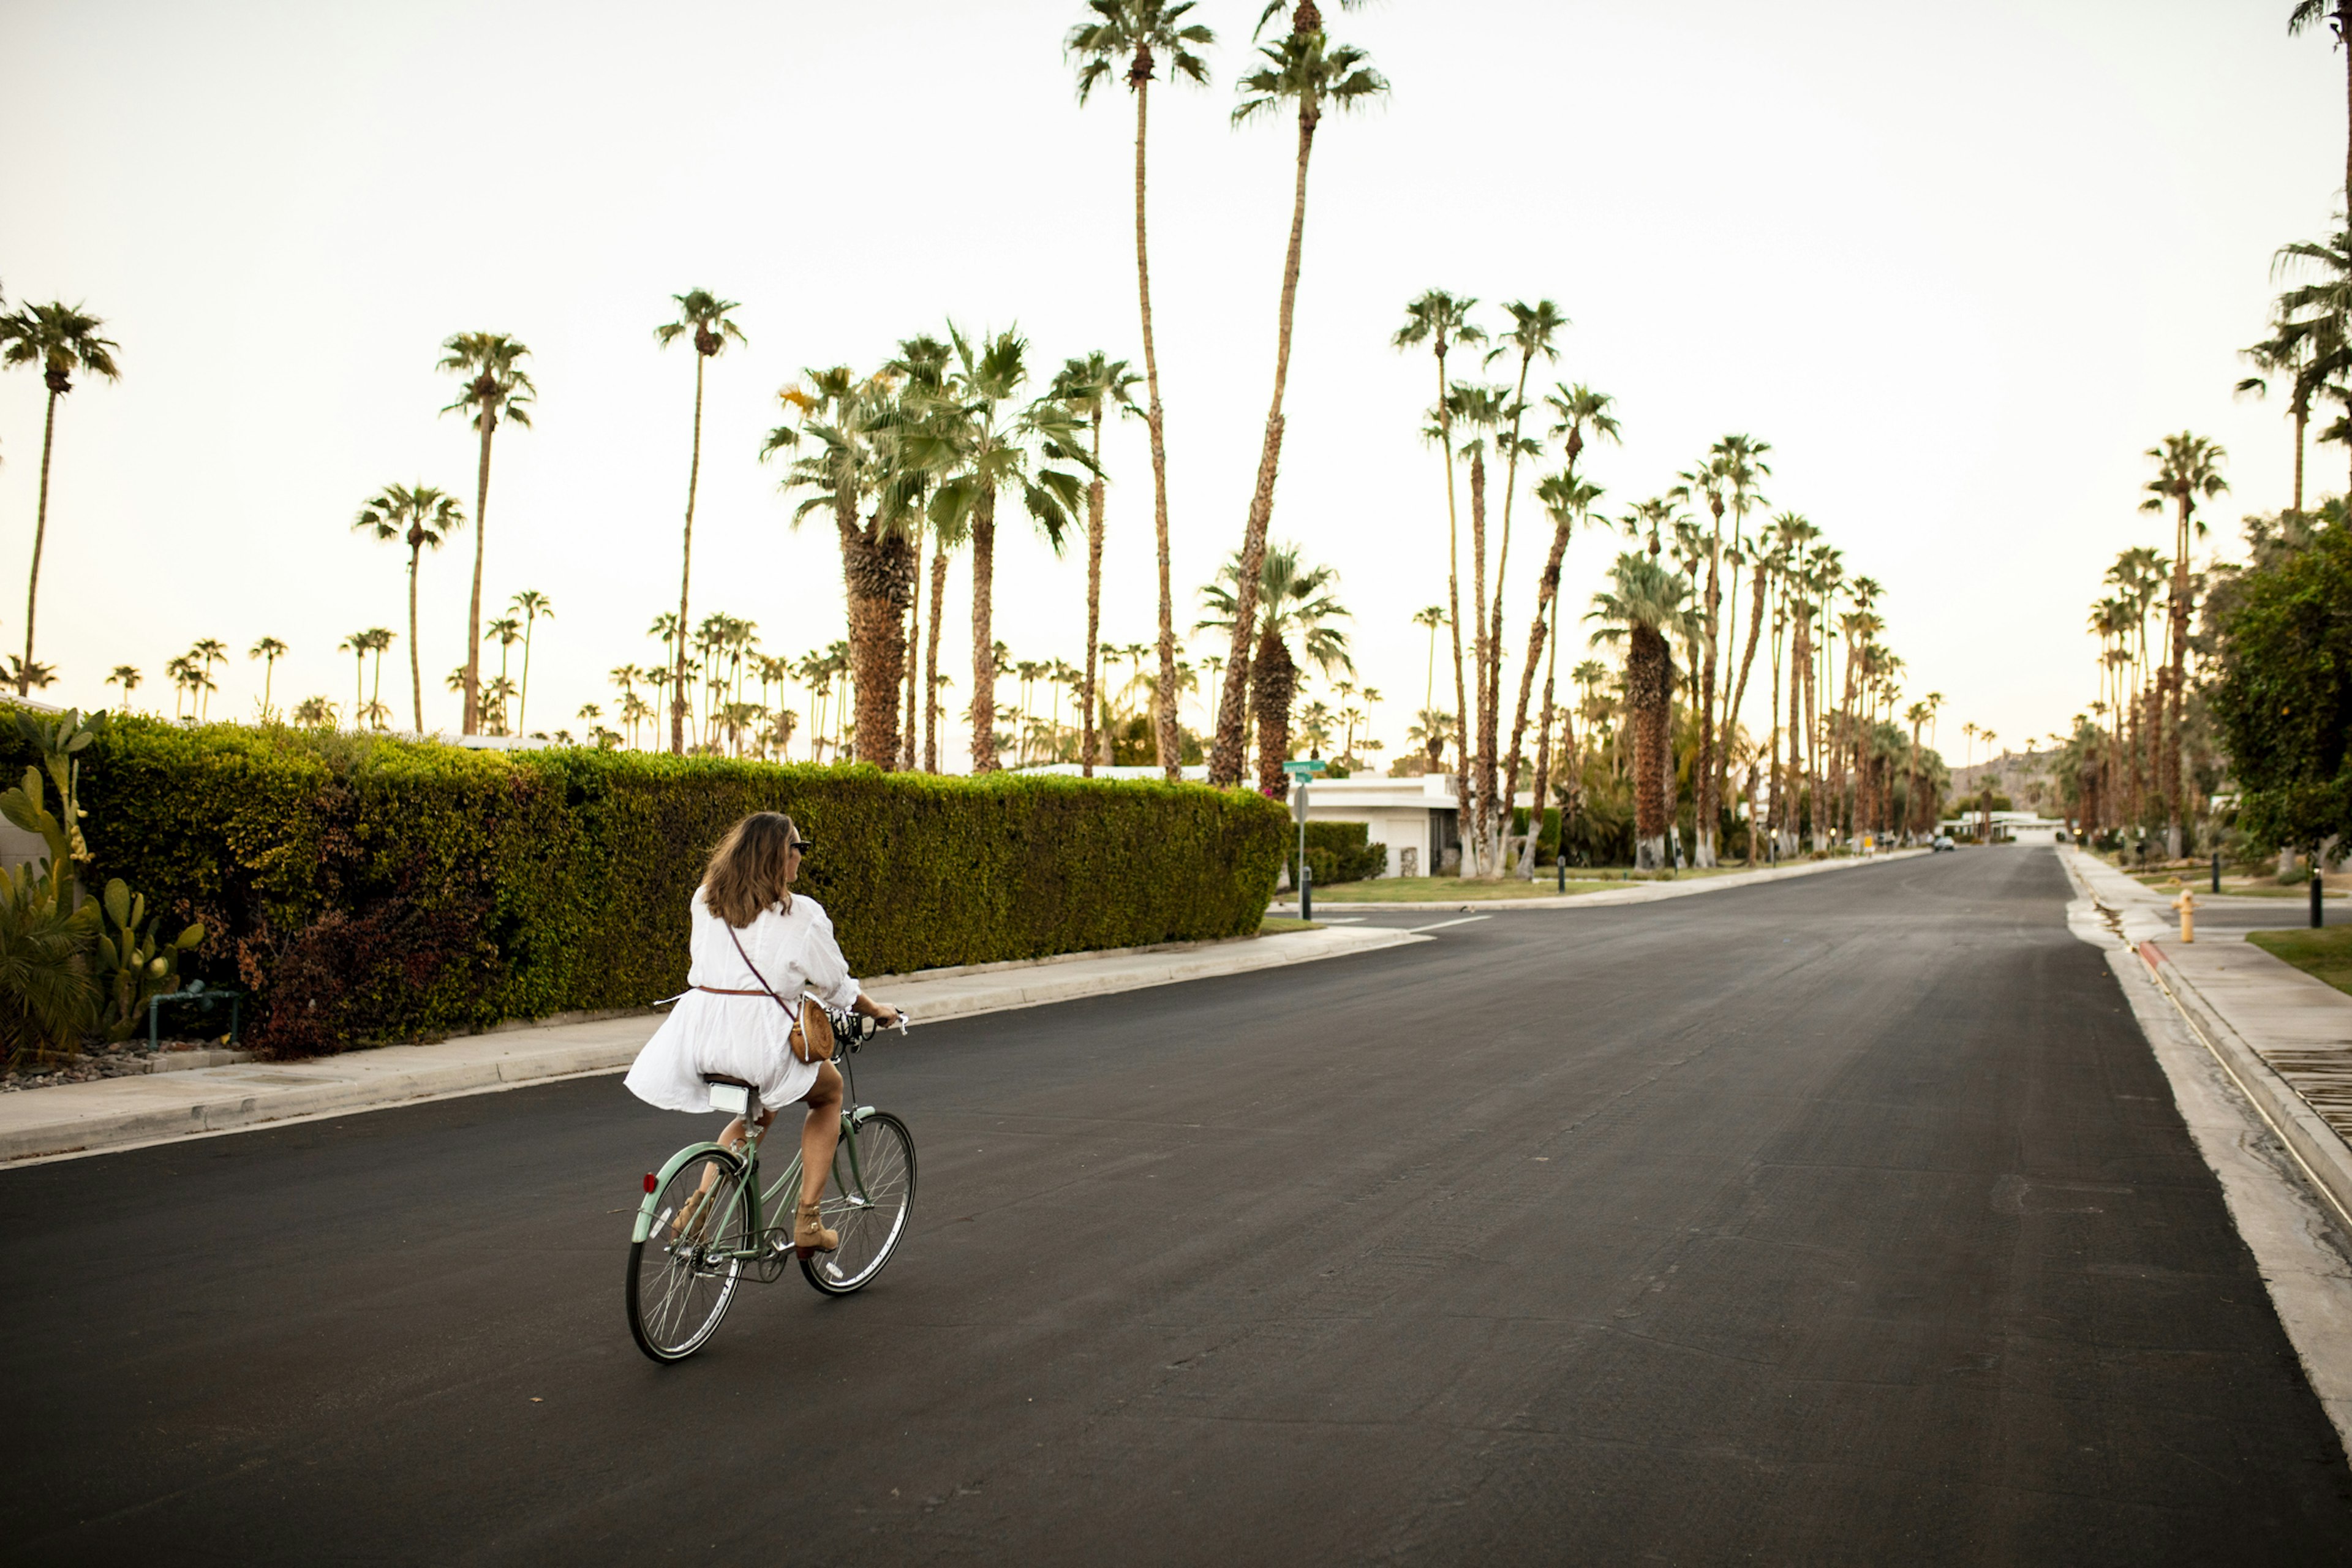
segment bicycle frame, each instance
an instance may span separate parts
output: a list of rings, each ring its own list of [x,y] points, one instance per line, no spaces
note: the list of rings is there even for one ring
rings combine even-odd
[[[796,1205],[803,1160],[797,1150],[782,1173],[763,1191],[760,1183],[759,1150],[763,1138],[756,1120],[748,1121],[745,1144],[740,1152],[747,1165],[746,1189],[751,1206],[746,1236],[754,1243],[749,1249],[721,1256],[752,1258],[760,1255],[759,1238],[765,1234],[764,1209],[777,1205],[781,1194],[786,1208]],[[854,1194],[862,1203],[866,1198],[865,1179],[856,1154],[856,1128],[877,1112],[876,1106],[845,1104],[842,1110],[840,1133],[834,1157],[833,1181],[844,1194]],[[644,1196],[633,1226],[632,1242],[642,1244],[649,1238],[654,1223],[656,1200],[681,1168],[718,1152],[735,1155],[739,1151],[707,1140],[687,1145],[670,1157],[657,1173],[650,1189]]]

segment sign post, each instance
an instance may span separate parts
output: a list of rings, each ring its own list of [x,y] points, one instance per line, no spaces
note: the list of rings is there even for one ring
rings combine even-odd
[[[1297,782],[1296,815],[1297,825],[1297,889],[1299,900],[1299,919],[1311,921],[1311,871],[1307,854],[1306,827],[1307,817],[1307,787],[1311,777],[1326,771],[1327,763],[1319,758],[1286,761],[1283,765],[1285,773]]]

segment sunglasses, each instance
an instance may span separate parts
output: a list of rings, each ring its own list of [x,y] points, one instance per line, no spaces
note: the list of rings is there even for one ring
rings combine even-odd
[[[787,847],[799,853],[805,854],[813,848],[814,841],[803,838],[797,838]]]

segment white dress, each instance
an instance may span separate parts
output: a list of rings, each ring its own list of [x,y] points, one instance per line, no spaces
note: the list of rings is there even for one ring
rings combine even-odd
[[[773,1110],[803,1099],[815,1083],[819,1065],[799,1061],[788,1045],[793,1017],[765,994],[737,996],[689,989],[674,1005],[668,1016],[640,1053],[624,1082],[631,1093],[658,1108],[705,1113],[712,1109],[703,1074],[720,1074],[755,1084],[763,1105]],[[835,1015],[848,1011],[861,993],[835,939],[830,920],[814,899],[795,894],[789,909],[773,905],[733,934],[760,973],[756,979],[730,941],[727,924],[707,908],[703,889],[692,898],[689,985],[758,993],[761,982],[795,1007],[805,990]]]

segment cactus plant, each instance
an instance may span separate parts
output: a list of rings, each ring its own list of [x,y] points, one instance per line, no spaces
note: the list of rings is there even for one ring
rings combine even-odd
[[[143,895],[132,895],[121,879],[109,879],[100,902],[105,920],[96,937],[97,971],[103,994],[100,1030],[109,1040],[125,1039],[139,1026],[152,997],[179,990],[178,963],[181,954],[196,947],[205,935],[202,922],[193,922],[169,942],[159,941],[160,916],[149,918]]]

